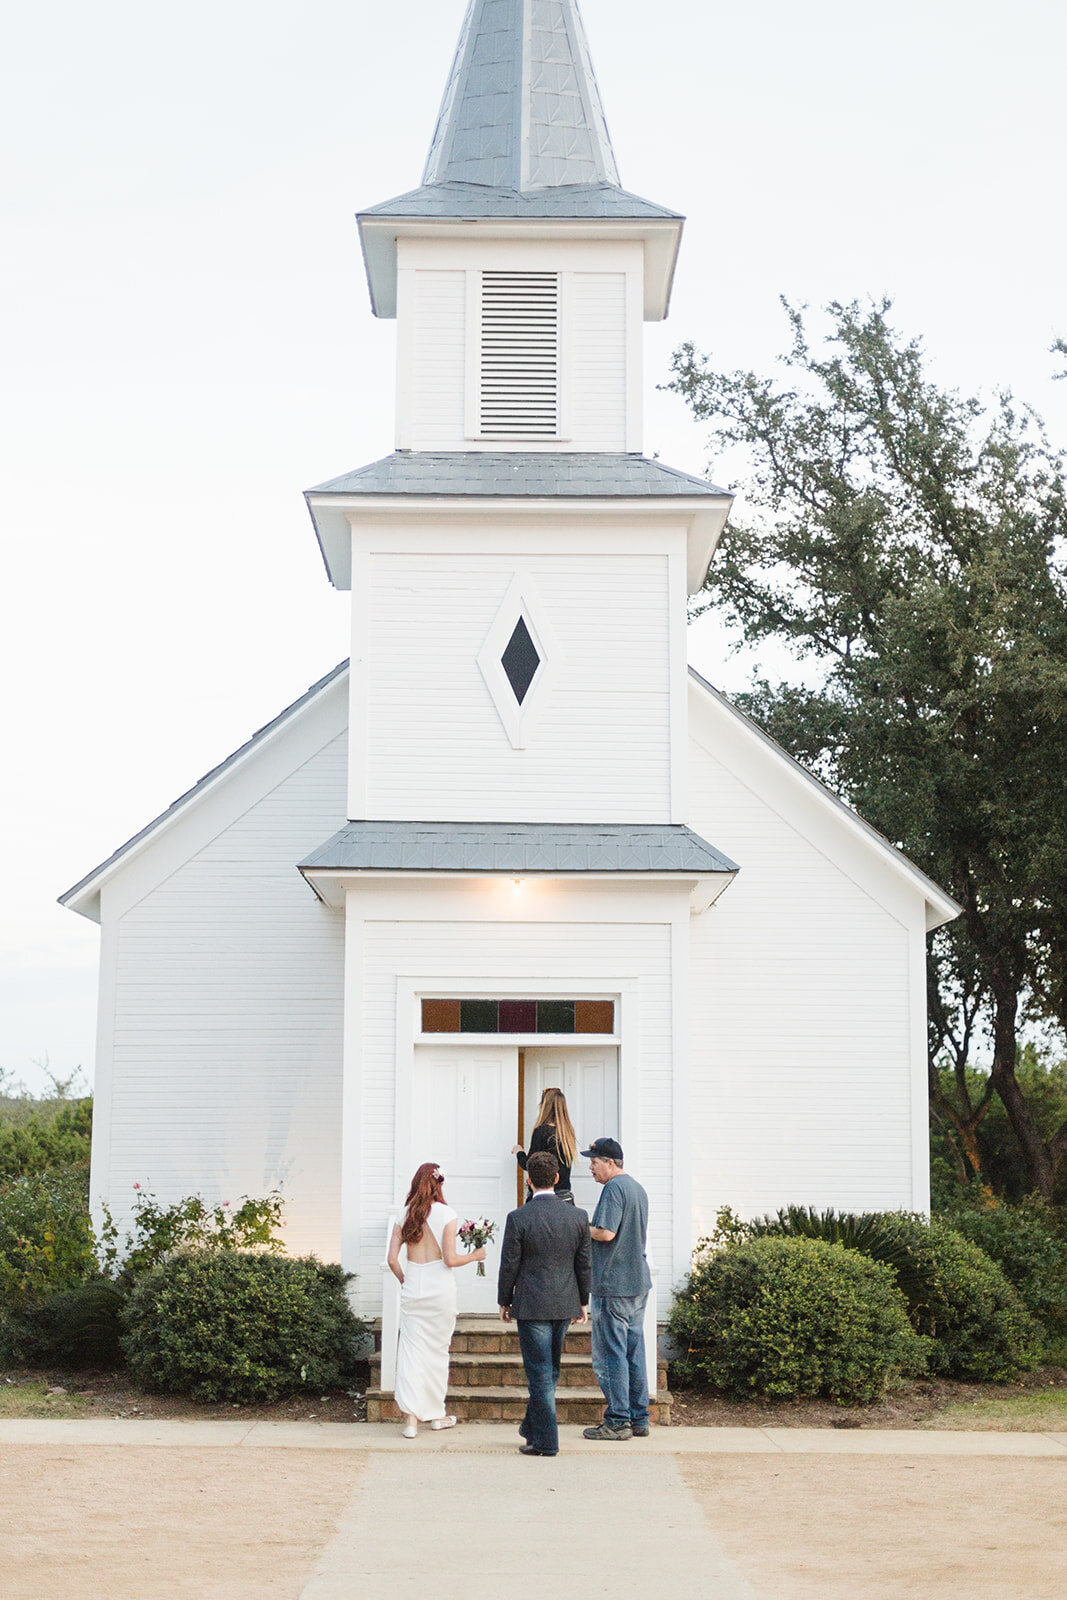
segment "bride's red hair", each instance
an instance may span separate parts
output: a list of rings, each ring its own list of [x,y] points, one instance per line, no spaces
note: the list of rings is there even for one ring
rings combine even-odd
[[[443,1200],[443,1176],[437,1163],[423,1163],[414,1175],[406,1201],[407,1212],[401,1228],[401,1240],[406,1245],[417,1244],[422,1237],[424,1227],[432,1205]]]

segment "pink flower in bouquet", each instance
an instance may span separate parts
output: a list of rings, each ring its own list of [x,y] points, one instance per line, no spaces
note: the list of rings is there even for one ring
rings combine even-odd
[[[467,1220],[457,1230],[458,1236],[468,1252],[476,1250],[489,1243],[495,1235],[496,1223],[485,1218],[478,1220]],[[485,1276],[485,1264],[480,1260],[477,1264],[477,1276]]]

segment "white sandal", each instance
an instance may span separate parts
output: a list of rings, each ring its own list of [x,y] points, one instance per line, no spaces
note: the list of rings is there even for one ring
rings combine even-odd
[[[411,1415],[407,1420],[402,1432],[401,1436],[406,1439],[413,1439],[417,1437],[418,1428],[417,1419]]]
[[[432,1430],[439,1431],[455,1427],[458,1421],[457,1417],[453,1415],[448,1415],[442,1419],[438,1419],[431,1421],[430,1426]]]

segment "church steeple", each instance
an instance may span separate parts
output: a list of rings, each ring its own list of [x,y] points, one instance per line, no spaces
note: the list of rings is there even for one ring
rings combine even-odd
[[[377,316],[394,317],[397,309],[397,250],[400,239],[444,235],[452,224],[469,233],[473,223],[485,239],[496,224],[515,235],[515,223],[544,240],[580,230],[585,238],[640,240],[645,252],[644,316],[653,321],[666,315],[683,219],[678,213],[622,189],[577,0],[470,0],[420,187],[361,212],[358,217],[373,308]]]
[[[590,55],[576,0],[471,0],[448,82],[423,179],[423,184],[468,183],[521,192],[577,185],[619,185],[618,173]]]

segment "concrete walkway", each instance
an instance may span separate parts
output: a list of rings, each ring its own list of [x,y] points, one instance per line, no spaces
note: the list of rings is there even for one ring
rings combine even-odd
[[[512,1456],[526,1470],[538,1463],[517,1456],[518,1435],[512,1426],[497,1424],[465,1424],[452,1431],[436,1433],[424,1428],[415,1442],[401,1439],[399,1425],[303,1422],[189,1421],[138,1419],[0,1419],[0,1444],[188,1447],[317,1449],[396,1454],[416,1459],[426,1454]],[[948,1457],[962,1456],[1067,1457],[1067,1432],[1040,1433],[984,1431],[857,1429],[682,1427],[653,1429],[649,1438],[616,1445],[585,1441],[578,1425],[560,1428],[561,1457],[588,1459],[733,1454],[807,1454]]]
[[[565,1593],[574,1588],[616,1589],[630,1600],[657,1600],[682,1594],[694,1600],[756,1600],[755,1591],[724,1552],[674,1460],[613,1455],[610,1461],[575,1454],[549,1459],[520,1457],[514,1449],[508,1456],[456,1452],[405,1459],[393,1453],[378,1458],[359,1485],[300,1600],[380,1600],[432,1595],[435,1600],[497,1600],[535,1584],[539,1593]]]

